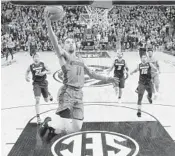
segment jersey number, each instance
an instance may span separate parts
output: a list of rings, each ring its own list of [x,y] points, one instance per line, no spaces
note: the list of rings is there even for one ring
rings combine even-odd
[[[118,66],[117,70],[121,70],[122,66]]]
[[[148,73],[148,69],[142,69],[141,75],[142,74],[147,74]]]
[[[37,69],[39,70],[36,70],[35,75],[40,75],[41,71],[41,69]]]
[[[77,75],[81,75],[81,67],[77,67]]]

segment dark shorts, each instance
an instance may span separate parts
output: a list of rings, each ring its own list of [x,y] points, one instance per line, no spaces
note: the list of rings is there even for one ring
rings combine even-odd
[[[124,88],[125,86],[125,78],[124,77],[120,78],[116,76],[113,76],[119,78],[119,82],[118,86],[113,86],[115,87]]]
[[[36,97],[40,97],[42,93],[43,98],[48,98],[48,81],[46,80],[43,82],[33,82],[33,86],[34,96]]]
[[[13,48],[7,48],[7,53],[6,53],[8,56],[9,52],[12,56],[13,52]]]
[[[145,90],[149,93],[152,93],[152,89],[153,87],[152,82],[150,82],[146,84],[139,83],[138,90],[138,94],[144,94]]]
[[[30,56],[34,56],[32,55],[36,54],[36,50],[34,49],[30,49]]]
[[[76,88],[64,85],[64,86],[61,87],[58,93],[58,99],[59,107],[56,112],[57,115],[60,115],[60,117],[65,118],[71,119],[82,120],[84,119],[84,110],[83,103],[82,98],[83,100],[83,94],[82,89],[76,89]]]

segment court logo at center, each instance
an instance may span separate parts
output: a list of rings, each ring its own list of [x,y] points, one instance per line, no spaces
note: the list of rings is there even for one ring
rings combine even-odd
[[[88,75],[85,75],[85,82],[84,86],[87,87],[94,86],[92,87],[96,87],[107,86],[111,84],[109,82],[105,82],[103,81],[90,78]],[[89,65],[90,68],[94,71],[100,74],[105,75],[107,74],[104,72],[104,71],[109,68],[109,67],[97,65]],[[57,81],[61,83],[62,83],[63,79],[63,74],[62,70],[60,70],[56,71],[53,75],[53,78]]]
[[[128,136],[119,133],[104,131],[81,131],[83,132],[79,132],[64,136],[64,137],[60,138],[54,142],[51,148],[51,153],[52,151],[53,156],[90,156],[88,155],[95,156],[137,156],[137,155],[139,151],[139,146],[137,142],[133,139]]]

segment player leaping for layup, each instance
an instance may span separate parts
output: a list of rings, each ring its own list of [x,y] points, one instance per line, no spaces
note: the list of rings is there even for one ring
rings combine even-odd
[[[51,130],[51,129],[57,134],[61,133],[63,131],[67,133],[75,132],[80,130],[82,126],[84,117],[83,97],[82,87],[84,86],[84,78],[85,72],[91,77],[95,79],[112,82],[113,83],[118,83],[118,79],[116,78],[103,76],[92,71],[85,65],[81,57],[80,56],[76,56],[76,44],[74,40],[75,39],[69,38],[65,39],[64,44],[64,51],[62,48],[58,43],[56,36],[53,31],[51,24],[51,19],[50,21],[51,16],[46,10],[45,14],[46,18],[45,18],[48,31],[50,39],[53,45],[59,60],[60,65],[64,75],[63,83],[64,85],[59,89],[58,96],[58,104],[59,104],[58,108],[56,112],[56,116],[55,122],[53,118],[47,117],[44,122],[43,122],[39,131],[40,132],[40,136],[43,137],[48,129]]]
[[[40,61],[40,58],[38,53],[36,53],[31,57],[33,57],[34,63],[29,66],[26,72],[26,81],[29,82],[30,82],[30,78],[29,75],[30,71],[32,73],[33,81],[33,89],[36,102],[35,106],[37,119],[37,123],[39,124],[41,123],[39,107],[41,92],[43,96],[45,101],[48,102],[49,100],[52,101],[53,99],[49,92],[48,91],[48,81],[46,80],[47,76],[46,74],[50,74],[50,70],[49,69],[44,63]]]

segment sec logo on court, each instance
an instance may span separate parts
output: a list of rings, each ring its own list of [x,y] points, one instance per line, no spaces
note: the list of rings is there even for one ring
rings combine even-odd
[[[52,151],[53,156],[135,156],[138,154],[139,150],[139,146],[137,142],[133,139],[123,134],[113,132],[103,131],[81,131],[83,132],[79,132],[64,136],[64,137],[60,138],[54,142],[51,148],[51,153]]]
[[[85,82],[84,86],[86,87],[90,87],[90,86],[94,87],[98,87],[107,86],[111,84],[109,82],[105,82],[103,81],[90,78],[88,75],[85,75]],[[90,68],[94,71],[98,73],[106,76],[106,73],[104,71],[109,68],[109,67],[97,65],[89,65]],[[53,74],[53,77],[57,82],[62,83],[63,79],[63,73],[61,69],[57,71]],[[126,76],[126,80],[127,78],[129,76]]]
[[[110,85],[110,83],[99,80],[96,80],[91,78],[87,75],[85,75],[85,82],[84,86],[87,87],[94,86],[92,87],[97,87],[106,86]],[[87,66],[89,67],[94,71],[100,73],[98,74],[103,74],[101,75],[105,74],[104,71],[105,70],[109,68],[110,67],[95,65],[89,65],[91,66]],[[53,78],[57,81],[61,83],[62,83],[63,78],[63,74],[62,70],[60,70],[56,71],[53,75]]]

